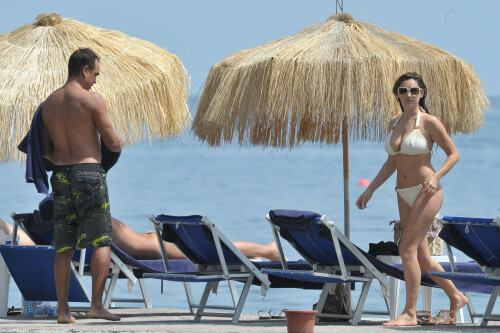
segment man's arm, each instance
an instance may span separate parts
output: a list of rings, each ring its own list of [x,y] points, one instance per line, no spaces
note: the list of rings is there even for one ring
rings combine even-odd
[[[92,100],[90,109],[91,109],[94,121],[101,138],[108,149],[113,152],[120,152],[123,147],[123,140],[119,134],[115,131],[112,125],[111,121],[107,112],[107,108],[104,100],[101,95],[93,92],[91,99]]]

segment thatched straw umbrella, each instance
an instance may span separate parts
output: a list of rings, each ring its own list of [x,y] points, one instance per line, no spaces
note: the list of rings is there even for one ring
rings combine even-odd
[[[371,24],[354,21],[351,15],[344,13],[331,17],[324,23],[311,26],[292,37],[286,37],[261,46],[235,53],[213,66],[210,70],[192,127],[197,136],[211,145],[219,145],[237,138],[239,143],[277,147],[296,147],[307,141],[334,144],[342,138],[344,150],[345,232],[349,236],[349,209],[347,145],[348,137],[354,140],[382,140],[386,134],[386,128],[391,117],[400,112],[398,103],[391,91],[394,81],[402,74],[411,70],[423,75],[430,93],[427,99],[429,110],[442,121],[449,133],[471,133],[483,124],[483,113],[489,106],[480,81],[470,65],[449,53],[436,47],[396,33],[385,31]]]
[[[187,73],[178,57],[149,42],[128,36],[118,31],[105,30],[70,19],[64,19],[58,14],[40,14],[34,23],[27,24],[10,33],[0,34],[0,117],[0,161],[4,162],[13,159],[22,159],[16,147],[27,132],[36,107],[53,91],[63,85],[67,78],[67,63],[70,56],[77,48],[90,47],[101,57],[101,74],[92,90],[101,93],[106,101],[111,119],[118,132],[123,135],[126,143],[132,143],[145,137],[154,138],[166,138],[179,133],[189,124],[191,119],[187,103],[187,90],[188,78]]]

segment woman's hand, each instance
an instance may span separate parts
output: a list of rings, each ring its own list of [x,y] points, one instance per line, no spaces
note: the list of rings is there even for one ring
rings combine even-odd
[[[367,204],[370,199],[371,199],[373,192],[372,192],[367,189],[367,190],[364,191],[357,200],[356,202],[356,206],[360,209],[364,209],[367,208]]]
[[[422,184],[423,186],[422,190],[420,191],[422,192],[429,195],[432,195],[437,192],[439,184],[439,180],[437,175],[435,173]]]

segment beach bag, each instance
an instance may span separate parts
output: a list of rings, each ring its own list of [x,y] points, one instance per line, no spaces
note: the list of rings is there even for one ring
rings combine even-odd
[[[443,253],[444,242],[438,235],[442,227],[440,222],[435,218],[430,227],[427,233],[427,237],[428,245],[431,256],[441,256]],[[393,229],[394,233],[394,242],[398,247],[403,235],[403,231],[401,225],[400,220],[394,220],[390,222],[390,225],[395,224]]]
[[[337,283],[333,294],[328,294],[324,305],[323,312],[327,314],[339,314],[350,315],[352,314],[350,302],[350,290],[347,289],[345,284]],[[322,322],[346,322],[350,320],[349,318],[320,318],[319,321]],[[316,310],[317,306],[317,303],[313,305],[313,310]]]

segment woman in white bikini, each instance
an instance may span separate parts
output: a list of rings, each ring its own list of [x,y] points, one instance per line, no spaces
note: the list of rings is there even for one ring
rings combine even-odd
[[[439,119],[429,114],[425,102],[427,90],[422,77],[416,73],[406,73],[397,79],[393,88],[393,92],[398,100],[403,113],[393,118],[390,122],[385,148],[389,155],[376,177],[356,201],[356,206],[360,209],[365,209],[375,190],[383,184],[397,170],[396,188],[400,218],[404,234],[399,246],[399,251],[403,266],[406,288],[406,303],[402,315],[382,325],[387,326],[417,326],[417,315],[416,306],[422,270],[427,273],[431,271],[443,271],[441,265],[432,259],[430,255],[426,236],[430,226],[441,207],[443,200],[443,192],[439,181],[459,160],[458,152]],[[430,313],[424,313],[418,318],[431,324],[455,324],[458,310],[467,303],[467,299],[449,280],[433,277],[431,278],[444,290],[450,300],[450,310],[442,310],[435,318],[430,318]],[[442,167],[436,172],[431,164],[431,150],[434,143],[443,149],[447,157]]]

